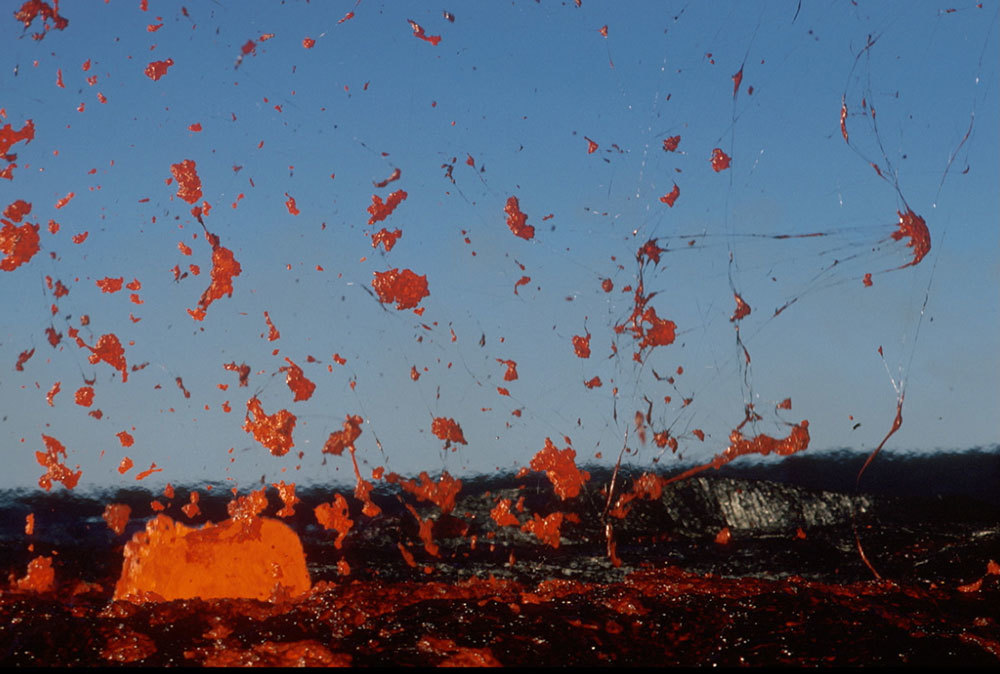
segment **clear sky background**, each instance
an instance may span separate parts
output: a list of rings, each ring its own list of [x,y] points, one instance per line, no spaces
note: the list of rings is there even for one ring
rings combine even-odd
[[[809,419],[813,450],[875,448],[894,421],[898,386],[905,392],[902,427],[886,447],[914,451],[994,446],[1000,437],[1000,202],[997,2],[644,3],[524,1],[456,4],[450,18],[428,3],[167,1],[62,2],[66,29],[44,31],[40,17],[27,29],[12,16],[15,2],[0,17],[0,127],[34,121],[35,138],[7,150],[17,156],[12,180],[0,180],[0,208],[22,198],[33,206],[26,220],[40,225],[41,251],[26,264],[0,274],[0,487],[37,485],[43,434],[59,439],[86,486],[129,486],[154,461],[161,470],[141,485],[225,480],[244,489],[261,479],[338,484],[354,481],[350,458],[320,452],[349,413],[365,419],[357,447],[362,469],[458,474],[521,468],[551,437],[560,449],[570,440],[580,460],[613,464],[630,427],[628,463],[668,470],[721,453],[750,402],[762,418],[743,433],[785,437],[790,424]],[[171,179],[170,166],[194,160],[211,211],[203,220],[243,267],[232,294],[211,304],[202,323],[187,315],[210,282],[211,248]],[[612,329],[632,312],[638,247],[653,237],[666,252],[643,276],[658,315],[677,323],[677,340],[634,359],[635,340]],[[292,452],[275,458],[242,428],[247,402],[255,394],[268,415],[285,409],[297,416]],[[423,316],[380,303],[371,290],[372,273],[395,268],[428,276]],[[934,247],[920,265],[903,268],[914,251],[890,237],[908,207],[926,219]],[[88,344],[111,332],[125,345],[129,381],[66,336],[72,326]],[[678,456],[637,439],[636,410],[679,440]],[[311,399],[295,402],[284,378],[288,357],[317,385]],[[513,236],[503,211],[513,195],[537,232],[531,241]],[[434,417],[455,418],[469,444],[448,449],[430,430]],[[368,206],[400,188],[409,195],[384,222],[368,226]],[[140,280],[140,305],[96,286],[105,277]],[[754,309],[740,324],[750,368],[736,339],[732,286]],[[390,253],[371,247],[371,235],[383,226],[404,232]],[[571,338],[590,333],[591,358],[576,357]],[[157,82],[143,74],[150,61],[174,61]],[[93,379],[93,405],[77,405],[73,394]],[[712,171],[714,147],[733,157],[729,170]],[[250,365],[248,388],[224,363]],[[500,359],[516,361],[519,379],[506,382]],[[56,299],[45,278],[64,283],[70,294]],[[680,193],[672,208],[660,201],[676,184]],[[419,40],[408,19],[441,42]],[[681,136],[676,153],[663,151],[664,139]],[[64,336],[54,348],[45,334],[50,326]],[[122,476],[116,469],[125,455],[136,465]],[[281,336],[269,342],[266,310]],[[844,102],[850,145],[839,129]],[[136,440],[126,449],[116,435],[123,430]],[[397,168],[401,179],[377,188]],[[35,353],[16,371],[19,353]],[[822,237],[772,238],[818,232]]]

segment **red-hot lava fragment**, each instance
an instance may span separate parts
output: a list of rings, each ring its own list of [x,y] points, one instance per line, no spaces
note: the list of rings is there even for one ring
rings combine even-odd
[[[504,381],[513,381],[518,379],[517,364],[514,360],[495,359],[500,363],[506,366],[506,370],[504,374]]]
[[[144,71],[145,75],[152,80],[156,81],[166,74],[168,70],[174,63],[172,59],[170,58],[162,61],[153,61],[148,64]]]
[[[32,204],[21,199],[17,199],[6,207],[3,212],[3,216],[9,219],[15,223],[21,222],[25,216],[29,215],[32,209]]]
[[[0,232],[0,250],[5,256],[0,261],[0,270],[7,271],[12,271],[21,265],[27,263],[40,250],[39,226],[36,224],[26,223],[18,227],[4,218]]]
[[[343,430],[331,432],[322,450],[325,453],[329,453],[340,456],[345,448],[353,448],[354,443],[361,434],[362,430],[360,426],[362,422],[362,417],[355,415],[347,415],[346,419],[343,425]]]
[[[565,516],[563,512],[554,512],[542,519],[537,513],[533,514],[533,518],[520,527],[524,531],[534,534],[541,542],[549,545],[554,548],[558,548],[560,543],[560,528]]]
[[[285,202],[286,207],[290,214],[296,216],[300,214],[300,212],[296,204],[296,200],[286,192],[285,195],[288,198]]]
[[[171,172],[178,185],[177,196],[188,203],[193,204],[197,202],[202,196],[202,188],[200,179],[197,174],[196,169],[196,163],[192,160],[186,159],[179,163],[170,165]]]
[[[150,468],[146,469],[146,470],[139,473],[135,476],[135,481],[140,481],[146,478],[155,473],[164,471],[162,468],[158,468],[155,462],[152,462]]]
[[[331,504],[322,503],[314,509],[314,514],[318,523],[326,529],[337,532],[337,537],[334,542],[334,546],[338,549],[342,548],[342,543],[348,533],[353,526],[354,521],[350,519],[348,504],[344,496],[338,493],[334,497]]]
[[[124,531],[128,523],[131,513],[131,507],[125,504],[112,504],[108,503],[105,508],[102,517],[112,531],[117,535],[121,535]]]
[[[398,167],[393,170],[391,175],[387,178],[381,181],[373,182],[373,183],[376,188],[384,188],[390,183],[400,179],[401,175],[401,171]]]
[[[68,204],[75,196],[75,192],[69,192],[66,196],[58,200],[54,206],[55,209],[58,210],[62,208]]]
[[[29,350],[22,351],[19,355],[15,364],[15,370],[20,371],[24,371],[24,364],[35,354],[35,350],[36,349],[32,348]]]
[[[498,526],[519,526],[521,522],[510,512],[511,500],[507,498],[502,498],[490,512],[491,518],[495,521]]]
[[[740,320],[750,314],[752,310],[751,308],[738,293],[734,293],[734,297],[736,302],[736,308],[733,315],[731,316],[730,321],[733,322]]]
[[[371,216],[368,221],[368,225],[372,225],[387,218],[393,212],[400,202],[406,199],[408,195],[404,190],[399,190],[390,193],[385,202],[377,195],[372,195],[372,203],[367,210]]]
[[[122,459],[117,469],[120,474],[124,474],[130,470],[134,465],[133,461],[127,456]]]
[[[26,575],[22,578],[18,579],[16,585],[17,589],[21,591],[44,593],[52,591],[55,587],[55,574],[52,565],[52,558],[45,556],[37,556],[28,563]]]
[[[412,20],[408,19],[407,20],[413,31],[414,36],[420,39],[431,43],[431,44],[436,46],[441,40],[441,36],[432,36],[426,35],[424,29],[418,24]]]
[[[53,481],[60,482],[68,489],[73,489],[82,475],[82,471],[73,472],[60,462],[60,456],[67,457],[66,448],[55,438],[42,434],[42,438],[46,446],[46,453],[36,452],[36,460],[41,466],[46,468],[47,472],[40,477],[38,481],[39,486],[50,492]]]
[[[729,527],[723,527],[718,533],[715,538],[715,543],[722,545],[725,545],[729,543],[731,539],[731,532]]]
[[[309,592],[311,584],[301,543],[296,533],[284,523],[270,518],[250,517],[235,517],[216,524],[210,523],[199,529],[187,527],[161,514],[148,522],[144,531],[137,532],[125,546],[122,572],[115,589],[114,600],[163,601],[199,598],[203,600],[227,598],[244,598],[265,601],[280,598],[293,598]]]
[[[733,97],[736,97],[743,78],[743,70],[742,66],[737,73],[732,76],[733,86]]]
[[[245,363],[237,365],[233,361],[232,363],[224,364],[223,368],[227,370],[236,372],[239,377],[239,386],[244,387],[248,386],[248,379],[250,372],[250,367]]]
[[[534,238],[535,229],[532,225],[526,225],[527,215],[520,210],[518,198],[512,195],[507,201],[504,210],[507,215],[507,222],[508,226],[515,236],[528,240]]]
[[[424,297],[429,296],[426,275],[419,276],[409,269],[404,269],[401,273],[398,268],[383,272],[374,272],[374,277],[372,285],[382,303],[389,303],[396,302],[396,309],[402,310],[416,307]]]
[[[584,139],[588,142],[588,146],[587,153],[590,154],[594,153],[599,147],[598,143],[589,138],[585,136]]]
[[[123,347],[115,334],[109,333],[100,336],[94,347],[89,347],[80,338],[76,337],[77,345],[82,348],[86,348],[92,352],[88,359],[90,363],[95,364],[101,361],[106,362],[121,373],[123,383],[128,381],[128,370]]]
[[[848,132],[846,126],[846,121],[848,113],[846,104],[846,100],[842,99],[842,105],[840,113],[840,126],[843,138],[844,138],[845,142],[849,143],[848,136]]]
[[[899,228],[890,235],[897,242],[905,237],[910,240],[905,246],[913,248],[913,259],[899,268],[900,269],[918,264],[931,249],[930,235],[924,219],[909,209],[904,213],[897,211],[899,218]]]
[[[745,438],[739,428],[733,430],[730,434],[730,445],[721,453],[717,455],[709,462],[692,468],[680,474],[667,479],[664,484],[670,483],[685,479],[709,468],[717,469],[739,457],[750,454],[759,454],[765,456],[774,453],[782,456],[786,456],[808,449],[810,438],[808,430],[809,423],[806,419],[799,424],[794,425],[786,438],[778,439],[762,434],[752,438]]]
[[[569,447],[559,451],[548,437],[546,438],[544,448],[537,453],[531,460],[529,464],[532,470],[545,472],[560,499],[574,498],[578,495],[583,484],[591,478],[589,472],[579,470],[575,463],[576,451]]]
[[[572,337],[572,342],[575,354],[580,358],[586,359],[590,357],[591,353],[590,344],[591,334],[587,333],[585,337],[576,335]]]
[[[302,40],[302,46],[306,49],[311,49],[316,43],[315,39],[307,37]]]
[[[204,292],[198,302],[198,309],[194,310],[189,309],[188,313],[196,320],[203,320],[208,307],[214,301],[226,295],[231,297],[233,290],[232,279],[240,275],[242,268],[231,250],[220,245],[218,236],[206,232],[206,236],[213,249],[212,257],[211,284]]]
[[[783,409],[788,410],[792,409],[792,403],[791,398],[786,398],[776,405],[776,409]]]
[[[609,278],[603,278],[601,284],[602,290],[606,293],[612,292],[614,285],[613,281]]]
[[[61,388],[61,382],[56,381],[46,395],[46,399],[49,406],[54,407],[54,397],[60,392]]]
[[[24,24],[25,28],[29,28],[36,17],[41,16],[45,33],[51,29],[64,30],[68,24],[68,19],[59,15],[59,1],[55,0],[54,7],[48,3],[41,0],[26,0],[20,8],[13,14],[16,20]],[[35,40],[44,38],[44,33],[34,33]],[[52,27],[47,23],[52,21]]]
[[[5,124],[0,130],[0,158],[8,162],[8,166],[0,171],[0,178],[4,178],[9,180],[13,179],[13,173],[12,169],[17,165],[13,163],[17,156],[8,153],[11,146],[21,141],[30,142],[34,137],[34,125],[32,120],[28,120],[20,130],[15,131],[10,123]]]
[[[119,291],[123,288],[124,281],[123,277],[116,278],[105,277],[107,278],[97,280],[96,285],[101,289],[102,293],[114,293]]]
[[[398,239],[402,236],[402,232],[399,228],[391,232],[385,228],[379,229],[379,231],[372,235],[372,247],[376,248],[380,243],[386,252],[389,252],[394,246]]]
[[[720,172],[730,167],[731,158],[727,155],[719,148],[714,148],[712,154],[711,163],[712,167],[715,172]]]
[[[283,503],[283,507],[275,513],[277,517],[286,518],[294,515],[294,506],[301,501],[295,494],[296,483],[292,483],[286,484],[283,480],[278,483],[271,483],[278,491]]]
[[[276,456],[284,456],[294,445],[292,435],[296,422],[295,415],[284,409],[280,410],[272,415],[265,415],[258,397],[254,396],[247,403],[247,411],[243,428],[247,433],[252,433],[255,439],[268,449]]]
[[[669,152],[675,152],[678,148],[681,138],[680,134],[676,136],[668,137],[663,142],[663,150]]]
[[[432,432],[436,437],[449,443],[453,442],[461,444],[467,444],[460,425],[451,418],[438,417],[433,419],[431,427]]]
[[[452,477],[447,471],[443,472],[438,482],[432,481],[426,471],[422,471],[418,477],[419,481],[410,479],[403,479],[393,472],[386,476],[386,482],[398,483],[403,490],[416,496],[419,501],[428,501],[438,506],[444,515],[452,512],[456,504],[455,500],[462,487],[462,482]]]
[[[285,359],[289,364],[289,366],[284,366],[279,369],[286,372],[286,383],[289,388],[294,394],[294,401],[308,400],[312,395],[316,387],[315,383],[305,377],[303,370],[287,357]]]
[[[269,312],[265,311],[263,313],[266,323],[268,327],[268,333],[267,337],[268,341],[275,341],[280,338],[280,333],[275,326],[272,321],[269,315]]]
[[[124,430],[116,434],[120,442],[121,446],[125,448],[130,447],[134,444],[134,439],[132,435]]]
[[[596,388],[602,386],[602,382],[599,376],[596,376],[591,379],[583,382],[585,386],[590,389]]]
[[[94,389],[89,386],[82,386],[75,393],[75,401],[77,405],[88,407],[92,406],[94,395]]]
[[[866,273],[862,280],[864,287],[871,287],[873,284],[872,277],[872,273]]]
[[[672,191],[664,196],[660,197],[660,201],[666,204],[672,208],[680,194],[680,190],[675,182]]]
[[[522,286],[526,285],[531,282],[531,276],[522,276],[519,280],[515,282],[514,287],[514,294],[518,296],[518,288]]]

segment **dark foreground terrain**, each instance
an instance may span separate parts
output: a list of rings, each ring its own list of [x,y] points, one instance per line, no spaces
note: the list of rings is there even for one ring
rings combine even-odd
[[[383,515],[369,520],[352,504],[355,525],[338,551],[332,543],[335,536],[317,525],[311,509],[332,497],[330,491],[305,491],[290,523],[301,535],[315,588],[297,602],[187,600],[143,605],[110,601],[126,539],[144,526],[154,495],[136,490],[85,498],[68,492],[7,494],[2,505],[0,563],[13,582],[36,554],[54,554],[57,590],[42,595],[5,590],[0,596],[0,664],[9,665],[466,665],[849,665],[942,664],[998,666],[1000,659],[1000,517],[997,453],[964,454],[964,465],[910,465],[896,480],[872,479],[867,492],[852,489],[857,467],[832,458],[816,463],[785,461],[780,469],[713,472],[668,486],[657,501],[636,500],[627,518],[613,521],[619,568],[607,556],[602,488],[611,476],[596,469],[581,497],[561,502],[543,475],[466,480],[450,515],[405,493],[375,491]],[[497,527],[489,512],[501,498],[522,499],[523,511],[513,511],[523,523],[529,513],[565,512],[558,549],[515,526]],[[115,536],[100,518],[106,502],[131,503],[133,516],[125,535]],[[224,489],[203,500],[201,521],[225,518]],[[436,557],[425,548],[409,505],[433,524]],[[37,516],[32,552],[23,527],[28,511]],[[168,515],[186,502],[186,491],[179,488]],[[965,487],[946,470],[974,476]],[[881,580],[867,568],[858,551],[858,541]],[[348,577],[337,572],[342,559],[351,567]],[[881,468],[907,468],[887,460]]]

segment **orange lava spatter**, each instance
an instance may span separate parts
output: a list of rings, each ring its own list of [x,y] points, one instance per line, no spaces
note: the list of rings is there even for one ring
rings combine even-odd
[[[443,472],[438,482],[432,481],[426,471],[422,471],[418,477],[419,481],[411,479],[404,479],[395,473],[391,473],[386,476],[386,481],[392,483],[398,483],[403,490],[413,494],[421,501],[429,501],[438,506],[444,514],[450,513],[454,508],[456,504],[455,500],[462,487],[462,482],[452,477],[447,471]]]
[[[783,456],[787,456],[807,449],[810,441],[808,419],[792,426],[788,436],[784,438],[776,438],[763,434],[750,438],[744,437],[741,428],[750,417],[748,412],[748,418],[730,433],[730,444],[723,452],[717,455],[710,461],[687,470],[680,474],[666,479],[662,484],[668,484],[685,479],[710,468],[717,469],[741,456],[752,454],[768,455],[772,453]]]
[[[910,208],[904,213],[897,211],[899,218],[899,228],[891,234],[892,238],[897,241],[908,237],[907,247],[913,248],[913,259],[899,268],[917,265],[927,254],[931,248],[930,234],[924,219],[914,213]],[[867,284],[870,284],[870,275],[867,275]]]
[[[188,309],[188,313],[196,320],[203,320],[209,306],[216,300],[221,298],[225,295],[231,297],[233,292],[232,279],[241,274],[242,268],[231,250],[220,245],[219,238],[214,234],[206,233],[206,237],[212,247],[212,257],[211,284],[203,293],[198,303],[198,309]]]
[[[171,172],[178,185],[177,196],[188,203],[193,204],[197,202],[202,196],[202,188],[200,179],[197,174],[196,167],[196,163],[192,160],[186,159],[179,163],[170,165]]]
[[[236,518],[192,529],[161,514],[148,522],[144,531],[137,532],[125,546],[122,573],[115,587],[114,598],[145,602],[199,598],[206,599],[239,598],[266,600],[294,598],[309,592],[311,583],[300,538],[289,526],[275,519],[254,517],[250,527]]]
[[[335,548],[340,549],[344,539],[353,526],[354,521],[350,519],[348,505],[343,495],[338,493],[330,504],[323,503],[315,508],[314,512],[317,522],[326,529],[337,532],[337,537],[334,542]]]
[[[360,427],[362,421],[362,417],[355,415],[347,415],[342,430],[331,432],[322,450],[325,453],[329,453],[340,456],[345,448],[352,448],[355,441],[360,436],[362,431]]]
[[[533,238],[535,233],[535,227],[526,224],[527,215],[520,210],[517,197],[512,196],[507,199],[504,210],[507,215],[507,224],[514,235],[524,239],[529,240]]]
[[[120,535],[123,533],[131,515],[131,508],[126,504],[114,504],[108,503],[105,508],[102,517],[109,527],[115,534]]]
[[[431,430],[434,435],[447,443],[453,442],[463,444],[467,444],[460,425],[451,418],[437,417],[432,420]]]
[[[99,337],[97,343],[92,347],[85,344],[82,339],[75,335],[75,331],[71,330],[70,334],[75,337],[77,345],[82,348],[86,348],[92,352],[88,359],[90,363],[95,364],[102,361],[106,362],[121,373],[123,383],[128,381],[128,370],[123,348],[117,336],[112,333],[104,334]]]
[[[367,210],[371,216],[368,221],[368,225],[372,225],[387,218],[393,212],[400,202],[406,199],[408,195],[406,191],[402,190],[398,190],[391,193],[384,202],[378,195],[372,195],[372,203]]]
[[[267,448],[276,456],[284,456],[294,445],[292,435],[296,422],[296,416],[287,410],[283,409],[271,415],[267,415],[263,410],[260,400],[255,395],[247,403],[247,412],[243,427],[248,433],[252,433],[255,439]]]
[[[560,499],[575,498],[579,493],[584,483],[590,479],[589,472],[579,470],[575,463],[576,451],[569,447],[559,451],[549,438],[545,438],[545,447],[534,455],[529,464],[532,470],[545,472]]]
[[[712,169],[716,172],[720,172],[730,167],[731,158],[727,155],[719,148],[714,148],[711,160]]]
[[[166,74],[168,70],[174,63],[172,59],[169,58],[165,60],[150,62],[144,70],[144,74],[153,81],[159,80],[162,76]]]
[[[404,269],[401,273],[397,267],[385,272],[374,272],[374,277],[372,285],[382,303],[389,303],[396,302],[396,309],[402,310],[416,307],[422,299],[429,295],[426,275],[418,275],[409,269]]]
[[[379,231],[372,235],[372,247],[376,248],[380,243],[386,252],[391,251],[398,239],[402,236],[402,232],[399,228],[391,232],[385,228],[379,229]]]
[[[560,543],[560,528],[565,516],[563,512],[554,512],[544,518],[540,517],[537,513],[533,514],[532,519],[526,522],[521,528],[522,530],[533,534],[542,542],[549,545],[554,548],[558,548]]]
[[[660,196],[660,201],[666,204],[672,208],[680,194],[679,186],[674,182],[673,189],[669,193],[661,197]]]
[[[282,480],[278,483],[272,483],[272,486],[276,488],[283,503],[283,507],[275,513],[277,517],[285,518],[294,516],[294,506],[302,501],[296,495],[295,491],[296,487],[295,483],[286,483]]]
[[[316,387],[315,383],[305,377],[302,369],[287,357],[285,357],[290,366],[284,366],[278,369],[286,372],[286,383],[288,387],[294,394],[294,401],[308,400],[312,395]]]
[[[12,271],[23,264],[27,263],[40,249],[39,224],[25,223],[20,227],[3,218],[0,230],[0,251],[5,255],[0,261],[0,270],[7,271]]]
[[[490,512],[490,516],[498,526],[517,526],[521,524],[516,517],[509,511],[512,503],[511,499],[506,498],[502,498]]]
[[[67,489],[73,489],[82,475],[82,470],[72,471],[60,461],[60,456],[67,457],[65,446],[53,437],[41,434],[46,447],[46,452],[36,452],[36,459],[39,464],[47,469],[46,473],[41,476],[38,481],[39,486],[50,492],[53,481],[61,482]]]
[[[21,591],[43,593],[52,591],[55,586],[55,574],[52,564],[52,558],[47,556],[37,556],[28,563],[26,575],[16,581],[16,588]]]

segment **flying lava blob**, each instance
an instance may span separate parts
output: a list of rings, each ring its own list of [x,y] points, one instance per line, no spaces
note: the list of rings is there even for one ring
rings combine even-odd
[[[148,521],[144,531],[137,532],[125,546],[123,568],[114,592],[114,598],[138,601],[169,601],[187,599],[243,598],[260,600],[293,599],[309,591],[311,584],[301,543],[297,535],[287,524],[270,518],[231,519],[194,529],[161,514]]]

